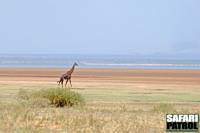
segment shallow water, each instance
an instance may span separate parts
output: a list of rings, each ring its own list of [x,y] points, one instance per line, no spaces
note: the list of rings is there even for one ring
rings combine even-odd
[[[128,68],[149,69],[200,69],[200,60],[195,60],[189,59],[191,60],[171,59],[166,59],[146,57],[137,57],[126,55],[89,55],[67,54],[42,54],[38,55],[30,54],[0,54],[0,67],[22,67],[47,68],[60,68],[67,67],[71,66],[74,62],[77,62],[81,68]]]

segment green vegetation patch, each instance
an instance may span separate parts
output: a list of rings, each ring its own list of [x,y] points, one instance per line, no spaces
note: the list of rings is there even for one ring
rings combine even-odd
[[[25,90],[20,90],[18,94],[18,97],[23,100],[27,101],[31,101],[28,103],[30,103],[35,106],[39,105],[43,106],[47,105],[46,104],[44,104],[49,102],[49,104],[54,105],[57,107],[62,107],[66,106],[70,107],[76,105],[83,105],[85,102],[84,98],[78,93],[73,91],[68,90],[59,88],[49,88],[47,89],[43,89],[35,91],[29,92]]]

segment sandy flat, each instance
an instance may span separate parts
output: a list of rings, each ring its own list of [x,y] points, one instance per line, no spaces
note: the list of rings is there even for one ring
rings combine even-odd
[[[141,84],[139,83],[146,84],[167,84],[188,85],[200,85],[200,70],[154,70],[132,69],[87,69],[77,68],[73,74],[72,80],[77,84],[80,82],[94,83],[98,84],[102,83],[106,83],[127,84]],[[59,76],[68,70],[69,69],[53,68],[0,68],[0,80],[1,82],[6,81],[15,82],[19,81],[30,82],[47,82],[54,83],[58,80]]]
[[[88,101],[96,103],[103,102],[130,102],[133,104],[138,102],[141,103],[153,103],[162,101],[163,102],[189,103],[198,103],[200,100],[200,70],[154,70],[132,69],[88,69],[76,68],[72,76],[72,80],[73,88],[80,93],[85,96]],[[1,93],[0,98],[4,99],[4,101],[6,97],[9,100],[7,96],[14,97],[14,93],[15,95],[19,89],[35,89],[53,87],[57,87],[57,82],[60,76],[69,69],[53,68],[0,68],[0,85]],[[69,84],[65,87],[69,88]]]

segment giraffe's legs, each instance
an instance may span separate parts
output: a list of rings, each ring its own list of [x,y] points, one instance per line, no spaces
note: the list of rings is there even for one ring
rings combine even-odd
[[[61,77],[57,82],[57,83],[60,87],[61,79]]]
[[[71,78],[69,79],[70,83],[70,84],[72,88]]]
[[[68,77],[66,80],[65,86],[66,88],[68,81]]]
[[[63,81],[61,81],[62,87],[63,89]]]
[[[59,86],[62,84],[63,84],[63,79],[61,77],[59,81],[57,81],[57,82]]]

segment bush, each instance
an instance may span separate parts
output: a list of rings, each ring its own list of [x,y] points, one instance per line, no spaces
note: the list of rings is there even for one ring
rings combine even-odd
[[[78,93],[73,91],[68,90],[59,88],[52,88],[48,89],[40,90],[36,92],[34,92],[32,96],[36,98],[45,98],[49,100],[51,104],[55,105],[57,107],[71,106],[69,107],[76,105],[80,105],[84,104],[84,100],[82,96]]]
[[[79,93],[72,91],[64,89],[56,88],[52,88],[48,89],[43,89],[36,91],[33,92],[25,90],[20,90],[18,93],[18,97],[20,100],[22,104],[27,105],[33,107],[45,107],[49,105],[50,104],[54,105],[57,107],[61,107],[68,106],[70,107],[76,105],[82,105],[85,103],[83,98]]]

